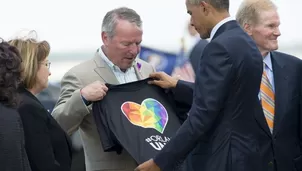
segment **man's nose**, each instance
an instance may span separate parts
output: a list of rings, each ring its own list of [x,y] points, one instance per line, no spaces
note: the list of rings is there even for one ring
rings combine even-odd
[[[136,55],[136,53],[137,55],[140,49],[140,45],[138,45],[135,43],[131,45],[130,53],[131,51],[131,53]]]
[[[274,30],[274,35],[279,36],[281,36],[281,33],[279,27],[276,27],[275,32]]]

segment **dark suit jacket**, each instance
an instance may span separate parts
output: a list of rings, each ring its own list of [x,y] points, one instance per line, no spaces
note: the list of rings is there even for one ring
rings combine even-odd
[[[193,68],[194,72],[197,73],[198,71],[199,62],[203,51],[206,46],[208,43],[208,41],[203,39],[200,39],[192,49],[190,53],[189,58]]]
[[[189,116],[177,133],[169,142],[158,154],[154,159],[155,163],[163,170],[170,167],[186,157],[191,150],[195,149],[191,161],[193,166],[199,166],[194,170],[207,171],[262,171],[263,169],[259,164],[262,160],[260,155],[258,137],[259,139],[258,125],[254,117],[255,109],[261,108],[258,96],[263,68],[262,61],[262,57],[254,42],[240,27],[236,21],[229,21],[220,27],[209,44],[205,48],[201,58],[200,67],[196,80],[194,91],[194,97],[192,107],[189,113]]]
[[[262,167],[266,170],[289,171],[295,170],[298,171],[302,171],[302,116],[301,117],[302,109],[302,104],[301,100],[302,92],[302,79],[301,75],[302,71],[302,61],[295,57],[275,51],[276,52],[271,52],[272,63],[273,67],[275,91],[275,115],[273,136],[270,132],[265,119],[263,112],[256,112],[255,117],[258,123],[260,136],[259,141],[259,146],[262,157]],[[175,94],[174,99],[179,102],[184,106],[192,104],[193,94],[193,84],[183,81],[179,81],[177,85],[173,90],[174,94]],[[262,111],[260,109],[256,111]]]
[[[260,150],[263,157],[262,165],[268,170],[272,167],[272,163],[275,163],[276,171],[302,171],[302,120],[301,110],[302,110],[301,104],[302,86],[302,63],[300,59],[280,52],[271,52],[271,56],[273,69],[275,90],[275,112],[273,134],[270,133],[270,132],[263,113],[256,113],[256,119],[259,125],[259,132],[261,133],[260,142]]]
[[[30,167],[25,149],[23,128],[22,127],[22,123],[19,115],[16,110],[14,110],[5,106],[0,103],[0,170],[3,171],[31,171]]]
[[[57,123],[34,95],[22,87],[20,90],[21,96],[21,103],[18,109],[23,123],[25,136],[25,144],[26,150],[32,170],[33,171],[69,171],[71,166],[71,156],[72,154],[69,139],[65,133]]]

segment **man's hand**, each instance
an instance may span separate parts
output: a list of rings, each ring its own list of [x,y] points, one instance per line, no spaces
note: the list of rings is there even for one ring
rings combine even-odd
[[[154,159],[151,159],[147,161],[138,166],[134,171],[160,171],[160,169],[153,160]]]
[[[88,101],[92,102],[100,100],[102,100],[108,90],[108,89],[105,85],[105,84],[99,81],[97,81],[88,85],[81,90],[81,95]]]
[[[167,89],[168,88],[175,88],[179,79],[178,77],[172,77],[167,74],[163,72],[154,72],[156,73],[151,73],[150,76],[151,78],[156,79],[148,83],[153,84],[159,86],[159,87]]]

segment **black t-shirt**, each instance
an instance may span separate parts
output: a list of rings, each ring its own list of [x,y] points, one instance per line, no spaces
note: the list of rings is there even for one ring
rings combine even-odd
[[[152,158],[160,151],[176,132],[181,125],[180,121],[176,112],[176,107],[173,100],[165,90],[159,87],[147,83],[148,79],[125,84],[115,85],[106,84],[109,89],[105,97],[100,101],[93,103],[93,115],[95,119],[96,125],[99,132],[104,151],[115,151],[119,153],[124,149],[140,164]]]

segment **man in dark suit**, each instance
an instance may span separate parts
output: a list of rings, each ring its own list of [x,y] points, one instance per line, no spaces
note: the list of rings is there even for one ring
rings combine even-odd
[[[302,121],[301,110],[302,76],[301,78],[302,68],[301,60],[293,56],[275,51],[279,48],[277,39],[281,34],[279,30],[280,21],[276,6],[272,1],[268,0],[255,1],[249,0],[244,0],[237,13],[236,19],[242,27],[255,41],[263,57],[264,68],[263,81],[259,95],[262,105],[263,113],[256,113],[256,119],[259,125],[261,135],[260,140],[260,151],[263,158],[262,164],[266,170],[289,171],[295,170],[302,171]],[[267,85],[269,89],[264,90]]]
[[[187,12],[191,15],[191,22],[200,35],[204,39],[210,37],[210,42],[204,49],[200,62],[199,71],[196,75],[193,103],[188,117],[176,134],[154,158],[140,165],[136,170],[139,171],[157,171],[161,170],[165,171],[173,166],[177,167],[178,164],[195,148],[191,161],[192,165],[196,166],[195,170],[206,171],[262,171],[261,164],[261,157],[259,153],[258,138],[259,135],[257,122],[254,117],[255,110],[261,110],[260,102],[258,98],[263,67],[262,66],[262,57],[254,42],[241,28],[237,23],[229,17],[229,0],[186,0]],[[158,83],[158,80],[153,83]]]

